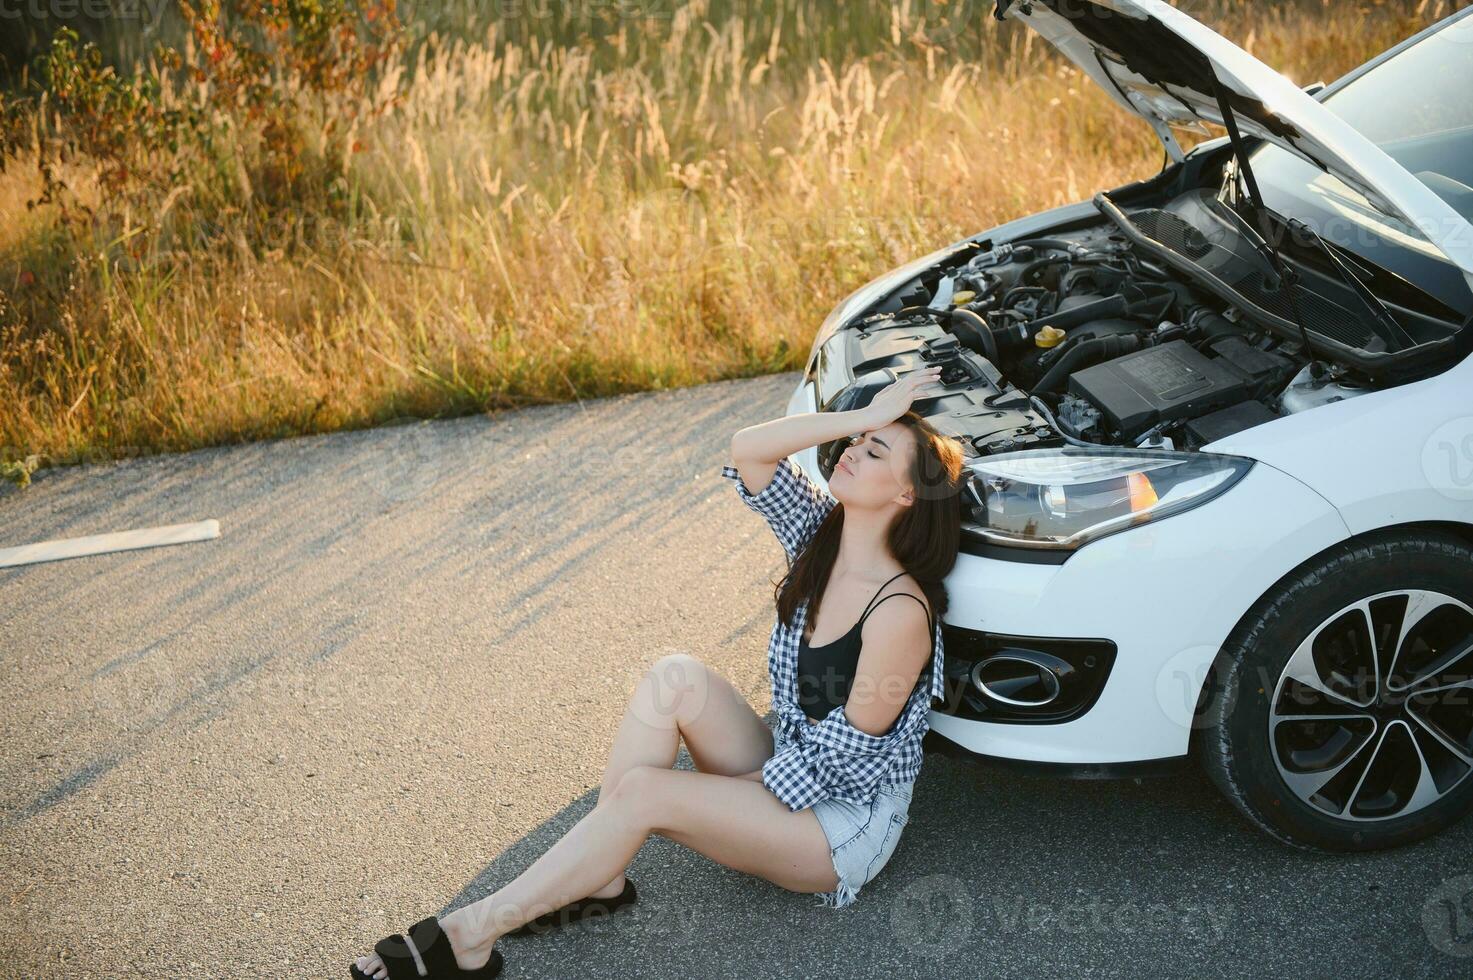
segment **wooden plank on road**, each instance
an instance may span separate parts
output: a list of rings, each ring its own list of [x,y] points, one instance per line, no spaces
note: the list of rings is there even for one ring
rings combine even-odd
[[[214,518],[202,521],[88,536],[52,540],[14,547],[0,548],[0,568],[13,567],[69,558],[177,544],[212,539],[219,536],[219,523]]]

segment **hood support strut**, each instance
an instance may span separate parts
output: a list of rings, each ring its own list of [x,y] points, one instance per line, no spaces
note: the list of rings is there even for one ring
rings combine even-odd
[[[1224,121],[1238,166],[1243,175],[1254,210],[1255,224],[1261,228],[1266,208],[1232,109],[1225,89],[1216,73],[1212,72],[1213,93]],[[1307,356],[1312,377],[1318,378],[1327,374],[1327,368],[1316,356],[1295,295],[1295,289],[1299,280],[1299,275],[1284,262],[1278,248],[1260,231],[1260,235],[1268,247],[1267,252],[1280,279],[1280,286],[1285,292]]]

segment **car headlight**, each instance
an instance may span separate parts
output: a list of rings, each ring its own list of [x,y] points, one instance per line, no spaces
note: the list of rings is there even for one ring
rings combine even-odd
[[[1198,506],[1230,487],[1249,471],[1254,460],[1231,455],[1157,450],[1088,448],[1071,445],[1052,449],[1025,450],[986,457],[970,463],[966,499],[971,515],[964,528],[992,543],[1016,547],[1073,550],[1099,537]]]
[[[970,238],[952,244],[886,273],[860,287],[840,302],[829,314],[820,326],[810,350],[807,365],[811,370],[818,349],[848,321],[887,294],[933,266],[941,262],[959,250],[973,244]]]

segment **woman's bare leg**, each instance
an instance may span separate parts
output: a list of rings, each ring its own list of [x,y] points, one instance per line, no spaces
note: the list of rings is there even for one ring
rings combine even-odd
[[[463,920],[491,900],[503,896],[501,908],[516,897],[502,894],[535,873],[540,877],[548,873],[547,858],[576,835],[583,848],[598,847],[609,835],[606,819],[588,829],[584,826],[606,810],[628,772],[646,769],[673,770],[682,736],[699,772],[719,777],[737,777],[758,770],[773,753],[772,732],[725,676],[686,653],[663,656],[645,672],[634,691],[611,750],[595,808],[523,874],[496,893],[440,920],[458,953],[470,953],[460,964],[470,969],[485,962],[495,938],[549,910],[588,896],[608,897],[619,893],[624,887],[624,870],[649,831],[614,866],[613,874],[603,883],[539,907],[526,907],[523,918],[499,924],[492,935],[482,928],[467,929]],[[727,779],[752,786],[785,817],[806,816],[823,843],[823,866],[833,875],[826,839],[810,811],[789,812],[757,779]],[[387,976],[376,955],[359,959],[359,968],[371,976]],[[582,867],[599,866],[579,856]]]
[[[641,765],[670,769],[674,766],[682,737],[698,771],[733,776],[754,771],[774,754],[771,730],[731,682],[720,673],[689,654],[679,653],[662,656],[645,672],[632,695],[606,763],[596,808],[607,799],[627,771]],[[590,894],[594,897],[613,897],[625,888],[623,868],[612,879]]]
[[[582,897],[626,866],[651,833],[658,833],[727,866],[765,878],[789,890],[805,892],[832,891],[838,884],[827,838],[811,808],[792,812],[760,782],[738,777],[638,765],[626,771],[610,795],[520,875],[490,895],[439,920],[463,968],[474,969],[488,961],[495,940],[549,908],[556,908]],[[377,957],[364,957],[358,966],[372,977],[387,976]]]

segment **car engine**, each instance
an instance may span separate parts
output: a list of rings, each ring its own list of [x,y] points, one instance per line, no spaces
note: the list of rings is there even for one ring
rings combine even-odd
[[[942,366],[941,390],[918,397],[914,409],[979,456],[1063,443],[1193,450],[1251,426],[1370,390],[1346,370],[1312,378],[1302,346],[1255,327],[1231,308],[1164,268],[1108,224],[1055,237],[1020,240],[988,248],[985,242],[964,250],[906,285],[824,342],[814,366],[820,410],[837,411],[860,407],[896,378],[930,365]],[[827,473],[842,445],[821,446],[821,463]]]

